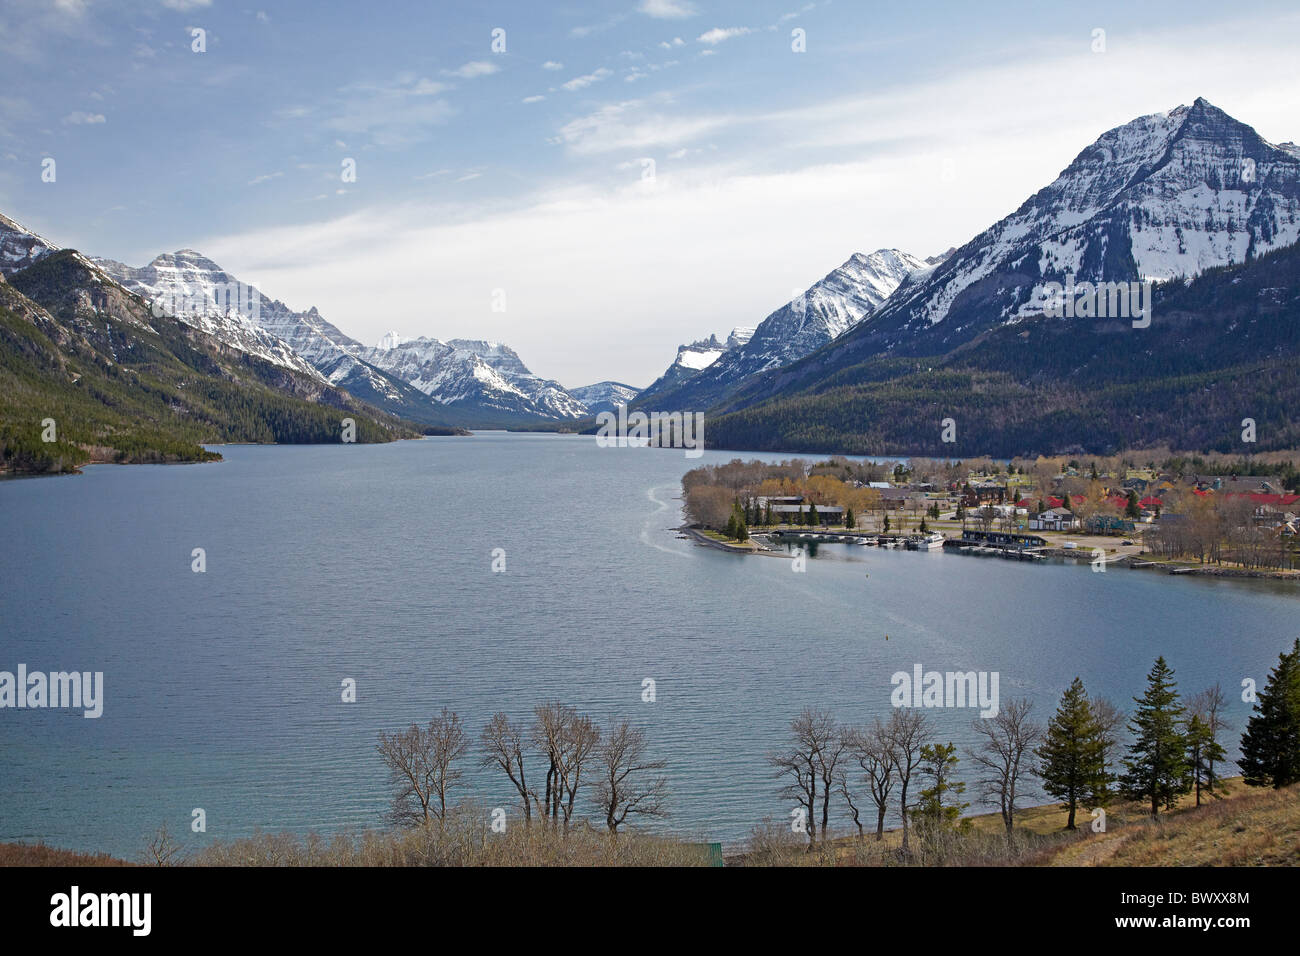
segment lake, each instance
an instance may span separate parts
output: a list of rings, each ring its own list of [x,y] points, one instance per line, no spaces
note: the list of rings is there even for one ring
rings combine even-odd
[[[1280,582],[1205,579],[1059,563],[1032,564],[954,555],[824,545],[798,574],[786,558],[734,556],[678,539],[680,476],[695,465],[739,456],[716,451],[688,460],[679,449],[600,448],[593,437],[487,433],[380,445],[222,447],[224,463],[186,466],[93,466],[80,476],[0,482],[0,669],[103,671],[105,691],[100,719],[67,710],[0,709],[0,838],[135,856],[161,822],[194,845],[263,830],[330,831],[383,825],[389,794],[375,736],[452,708],[477,732],[495,710],[525,719],[536,703],[559,698],[603,722],[625,716],[646,729],[655,754],[669,761],[672,830],[735,845],[765,816],[789,819],[763,756],[784,741],[789,720],[805,705],[821,706],[854,723],[890,713],[891,674],[912,669],[997,671],[1002,699],[1028,695],[1044,722],[1076,673],[1093,693],[1129,705],[1157,654],[1166,655],[1185,694],[1220,681],[1229,697],[1230,756],[1250,709],[1239,697],[1243,678],[1260,681],[1295,636],[1300,588]],[[506,778],[478,769],[475,748],[460,793],[520,819]],[[929,710],[944,740],[973,744],[972,710]],[[189,833],[192,808],[206,810],[207,835]],[[357,702],[341,701],[344,679],[356,680]],[[194,548],[205,550],[206,572],[190,570]],[[657,682],[654,703],[641,700],[646,677]],[[494,549],[504,549],[505,573],[492,572]]]

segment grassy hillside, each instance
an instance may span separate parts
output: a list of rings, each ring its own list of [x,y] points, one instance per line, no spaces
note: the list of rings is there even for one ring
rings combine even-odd
[[[970,832],[949,834],[929,845],[917,840],[910,860],[899,857],[900,830],[886,831],[883,841],[842,836],[809,852],[805,838],[792,834],[784,822],[756,827],[747,850],[727,857],[727,865],[752,866],[1292,866],[1300,864],[1300,784],[1279,790],[1248,788],[1234,777],[1221,799],[1209,800],[1202,807],[1186,806],[1152,820],[1138,804],[1122,804],[1109,809],[1106,833],[1092,833],[1085,813],[1076,832],[1062,830],[1067,816],[1057,803],[1020,810],[1014,844],[1009,844],[997,813],[970,818]],[[142,846],[165,847],[173,863],[227,866],[273,865],[302,866],[669,866],[716,864],[705,843],[628,831],[612,842],[602,827],[577,826],[567,837],[542,827],[509,829],[507,836],[490,834],[481,808],[465,807],[452,811],[445,829],[372,831],[329,837],[262,833],[246,839],[216,842],[192,852],[173,838],[142,840]],[[0,844],[0,866],[93,865],[130,865],[126,861],[99,854],[79,854],[38,845]]]
[[[1229,798],[1153,820],[1149,818],[1104,835],[1104,839],[1072,847],[1049,858],[1051,865],[1150,866],[1294,866],[1300,864],[1300,785],[1276,790],[1261,790],[1237,787]]]

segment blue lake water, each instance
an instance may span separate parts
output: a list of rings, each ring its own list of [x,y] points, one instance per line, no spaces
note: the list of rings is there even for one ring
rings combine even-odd
[[[1262,679],[1296,635],[1300,588],[1275,582],[1221,581],[1061,564],[1035,565],[954,555],[826,546],[800,575],[784,559],[737,557],[676,539],[681,475],[691,466],[737,456],[713,451],[694,461],[673,450],[598,448],[593,437],[484,434],[373,446],[224,447],[224,463],[192,466],[96,466],[79,476],[0,482],[0,669],[104,671],[104,716],[85,720],[78,711],[0,709],[0,837],[134,856],[161,821],[192,843],[268,830],[382,826],[389,796],[375,736],[452,707],[477,731],[497,709],[525,719],[537,702],[560,698],[604,722],[626,716],[646,728],[656,753],[669,761],[673,830],[737,844],[763,816],[788,817],[763,756],[782,742],[789,720],[804,704],[820,705],[853,722],[889,714],[890,675],[920,662],[926,669],[998,671],[1002,699],[1028,695],[1045,721],[1071,678],[1080,674],[1091,692],[1128,705],[1157,654],[1167,656],[1185,693],[1220,681],[1229,695],[1230,755],[1250,710],[1239,698],[1242,678]],[[515,813],[509,782],[477,767],[468,759],[462,794]],[[931,710],[940,734],[964,747],[974,741],[971,710]],[[207,811],[207,836],[189,833],[191,809]],[[207,573],[191,572],[191,550],[206,549]],[[358,702],[342,703],[340,683],[356,680]],[[655,703],[640,699],[647,676],[658,684]],[[506,573],[491,571],[495,548],[505,549]]]

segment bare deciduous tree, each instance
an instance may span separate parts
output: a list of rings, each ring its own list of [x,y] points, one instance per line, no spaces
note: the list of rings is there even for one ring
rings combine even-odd
[[[1119,742],[1121,731],[1127,719],[1126,713],[1107,698],[1097,697],[1090,702],[1091,712],[1097,727],[1103,785],[1090,795],[1091,801],[1095,806],[1108,806],[1111,800],[1111,785],[1116,777],[1110,770],[1114,753]]]
[[[894,710],[884,728],[883,739],[899,786],[900,808],[903,825],[902,850],[909,853],[910,811],[907,801],[908,789],[913,776],[922,762],[921,751],[930,738],[930,729],[924,713],[916,710],[900,708]]]
[[[1192,696],[1188,705],[1189,719],[1194,716],[1200,718],[1208,733],[1210,741],[1217,745],[1221,735],[1232,728],[1222,715],[1227,705],[1227,697],[1220,684],[1217,683],[1211,687]],[[1206,760],[1207,791],[1215,796],[1215,786],[1220,783],[1220,779],[1214,771],[1215,760],[1213,755],[1216,751],[1212,749],[1211,754]]]
[[[518,725],[512,724],[505,713],[497,712],[482,731],[481,742],[486,753],[481,762],[484,767],[498,767],[504,772],[521,797],[526,827],[531,824],[531,802],[534,798],[526,782],[524,758],[524,729]]]
[[[172,837],[164,821],[152,837],[146,842],[142,855],[145,865],[165,866],[178,865],[184,862],[185,856],[185,849],[183,845]]]
[[[862,772],[862,779],[868,784],[870,796],[876,810],[876,841],[882,840],[889,799],[895,782],[894,765],[885,742],[885,726],[877,717],[873,725],[858,729],[851,729],[845,732],[846,755]],[[863,831],[857,808],[854,804],[847,775],[841,773],[841,792],[844,796],[861,836]]]
[[[666,808],[667,778],[655,775],[666,767],[666,761],[650,759],[647,754],[648,748],[644,732],[625,720],[612,726],[603,737],[597,749],[597,768],[600,775],[594,785],[596,803],[604,814],[609,831],[616,832],[629,816],[664,817],[669,814]]]
[[[846,750],[846,742],[843,730],[829,714],[823,715],[828,722],[823,738],[822,746],[817,750],[816,765],[821,784],[822,801],[821,830],[823,840],[829,839],[829,821],[830,801],[839,765]]]
[[[807,707],[790,723],[794,743],[787,749],[770,755],[768,761],[776,770],[777,778],[786,781],[779,792],[784,796],[794,798],[806,812],[808,836],[810,844],[816,841],[817,827],[815,818],[820,780],[825,780],[828,789],[834,781],[834,769],[838,754],[832,759],[828,751],[842,749],[842,744],[837,743],[840,735],[834,718],[828,713]],[[823,799],[823,817],[829,813],[828,794]]]
[[[599,743],[600,731],[588,717],[579,714],[570,706],[553,702],[535,707],[535,720],[532,730],[533,739],[546,755],[548,762],[544,803],[539,805],[543,815],[556,824],[562,816],[566,831],[570,823],[577,794],[581,784],[582,770]]]
[[[391,782],[396,789],[392,811],[393,821],[401,825],[427,825],[432,817],[443,821],[447,810],[447,796],[452,786],[463,774],[452,765],[467,751],[469,743],[459,716],[444,708],[440,716],[431,720],[426,729],[413,723],[407,730],[391,735],[381,731],[377,749],[389,770]]]
[[[1012,833],[1018,798],[1028,789],[1032,771],[1032,753],[1043,737],[1043,729],[1029,720],[1031,702],[1027,699],[1013,699],[1002,705],[995,717],[977,719],[972,723],[977,735],[983,738],[981,745],[971,756],[982,774],[978,780],[982,798],[996,802],[1009,838]]]

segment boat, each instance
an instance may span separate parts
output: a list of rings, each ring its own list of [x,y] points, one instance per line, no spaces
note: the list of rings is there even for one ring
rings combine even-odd
[[[918,550],[939,550],[943,548],[945,539],[941,532],[932,532],[920,538]]]

